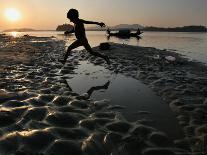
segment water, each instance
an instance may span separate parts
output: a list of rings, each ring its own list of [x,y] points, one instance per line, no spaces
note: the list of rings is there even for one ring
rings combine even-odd
[[[130,77],[125,76],[120,74],[113,74],[108,70],[101,66],[96,66],[86,61],[81,61],[80,64],[73,75],[69,76],[72,77],[67,80],[68,84],[73,91],[79,94],[82,94],[87,92],[91,92],[91,99],[96,100],[110,99],[112,105],[120,105],[125,108],[120,111],[125,117],[129,121],[143,120],[147,120],[147,124],[167,133],[173,138],[181,138],[181,131],[175,116],[173,112],[172,112],[167,104],[163,102],[161,98],[155,95],[155,93],[151,91],[148,87],[139,81]]]
[[[119,39],[115,37],[112,37],[108,40],[105,32],[88,31],[87,34],[91,46],[96,46],[100,44],[102,42],[110,41],[112,42],[121,43],[138,46],[153,47],[155,47],[161,49],[167,49],[176,50],[176,52],[180,53],[191,59],[207,64],[207,33],[200,33],[172,32],[146,32],[142,35],[142,39],[138,40],[136,38],[126,39]],[[68,44],[68,45],[72,43],[75,38],[74,36],[66,37],[63,34],[62,36],[63,32],[49,31],[39,31],[35,32],[15,32],[9,33],[15,36],[21,36],[27,34],[37,36],[42,36],[46,37],[50,36],[54,36],[60,39],[64,39]]]

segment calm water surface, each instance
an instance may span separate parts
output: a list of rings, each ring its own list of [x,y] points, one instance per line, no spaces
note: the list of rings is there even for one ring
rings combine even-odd
[[[105,32],[88,31],[87,34],[89,41],[92,46],[96,46],[100,44],[101,42],[105,42],[109,41],[112,42],[121,43],[138,46],[153,47],[155,47],[161,49],[167,49],[176,50],[176,52],[180,53],[186,56],[191,59],[202,62],[207,64],[207,33],[198,33],[166,32],[146,32],[142,35],[142,39],[138,40],[134,38],[128,39],[119,39],[115,37],[112,37],[108,40]],[[33,35],[38,36],[54,36],[60,39],[63,39],[67,41],[68,45],[72,43],[75,38],[74,36],[66,37],[61,33],[63,32],[49,31],[42,31],[38,32],[34,32],[10,33],[14,36],[21,36],[25,34]]]
[[[117,111],[120,111],[128,121],[144,120],[145,123],[167,133],[172,139],[181,138],[182,133],[178,123],[175,115],[166,103],[149,88],[144,84],[137,80],[130,77],[127,77],[121,74],[115,74],[101,66],[96,66],[86,61],[80,61],[80,64],[76,70],[75,68],[75,74],[69,75],[67,82],[71,89],[78,94],[82,94],[88,92],[93,89],[90,99],[97,100],[109,99],[112,105],[119,105],[125,108]],[[104,85],[109,85],[105,88]]]

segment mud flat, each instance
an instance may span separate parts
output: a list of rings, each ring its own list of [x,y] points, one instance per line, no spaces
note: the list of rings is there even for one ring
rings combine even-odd
[[[111,50],[100,51],[98,47],[93,49],[106,54],[111,57],[111,65],[107,66],[102,60],[91,57],[84,52],[86,51],[80,51],[79,56],[81,60],[89,59],[92,63],[105,66],[106,69],[132,77],[141,81],[148,86],[168,104],[172,110],[176,113],[179,123],[183,130],[185,138],[181,140],[176,140],[175,143],[177,147],[181,147],[195,153],[206,153],[207,145],[206,140],[207,132],[206,131],[207,121],[207,67],[201,63],[191,61],[181,55],[177,53],[165,50],[159,50],[154,48],[148,47],[139,47],[117,44],[111,43]]]
[[[65,78],[72,74],[77,66],[80,60],[88,59],[97,65],[105,65],[102,61],[89,56],[85,55],[84,51],[74,52],[64,67],[58,62],[58,58],[62,55],[65,50],[65,43],[51,38],[41,38],[26,36],[16,39],[3,39],[3,45],[0,49],[1,58],[0,67],[0,154],[5,155],[11,154],[23,155],[27,154],[64,155],[131,155],[139,154],[146,155],[190,155],[194,152],[201,154],[205,154],[204,147],[206,142],[205,127],[204,118],[206,101],[199,103],[194,99],[200,98],[203,93],[196,97],[191,94],[188,99],[188,103],[184,102],[186,98],[182,97],[193,90],[193,94],[195,94],[194,89],[188,89],[187,79],[182,79],[186,83],[182,83],[183,87],[175,87],[176,81],[167,78],[172,74],[171,69],[176,68],[176,65],[171,68],[171,64],[166,63],[160,72],[157,70],[153,72],[154,69],[159,69],[159,65],[156,67],[155,63],[150,56],[154,56],[153,52],[161,55],[162,51],[150,48],[133,47],[123,45],[113,44],[111,51],[104,51],[113,57],[111,66],[104,66],[117,73],[119,72],[143,81],[151,86],[155,92],[159,93],[165,100],[178,114],[178,119],[183,127],[186,135],[185,139],[173,141],[164,133],[156,129],[139,122],[129,122],[118,112],[108,108],[111,104],[109,100],[104,99],[97,101],[91,100],[86,94],[80,95],[69,89]],[[173,76],[185,77],[187,67],[192,72],[193,63],[184,64],[177,66],[178,73]],[[191,82],[189,85],[197,84],[203,86],[205,81],[196,77],[195,81]],[[171,94],[171,90],[176,88],[173,99],[167,95]],[[185,91],[176,98],[177,92],[185,87]],[[198,69],[190,74],[197,75]],[[163,91],[165,84],[170,88]],[[182,68],[185,68],[185,73],[181,72]],[[158,78],[157,74],[161,74],[162,78]],[[200,86],[197,91],[203,91]],[[160,82],[155,82],[157,77]]]

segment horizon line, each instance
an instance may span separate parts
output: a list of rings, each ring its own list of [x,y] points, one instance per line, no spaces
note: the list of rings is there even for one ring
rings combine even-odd
[[[110,27],[114,27],[120,25],[139,25],[143,27],[144,28],[149,27],[164,28],[178,28],[188,26],[203,26],[207,28],[207,26],[205,25],[200,25],[202,24],[198,25],[200,24],[196,25],[191,25],[177,26],[172,27],[168,26],[169,27],[154,26],[144,26],[140,24],[116,24],[118,25],[108,26]],[[15,29],[17,30],[26,29],[30,29],[30,31],[56,31],[56,29],[37,29],[29,27],[28,28],[22,27],[24,28],[12,28],[1,30],[0,31],[1,32],[3,32]],[[90,29],[94,29],[96,27],[86,27],[86,30]],[[65,24],[67,24],[66,22]],[[63,23],[62,25],[64,25]],[[69,25],[71,25],[70,23]]]

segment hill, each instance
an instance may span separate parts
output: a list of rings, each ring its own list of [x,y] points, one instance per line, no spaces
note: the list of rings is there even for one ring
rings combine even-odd
[[[142,30],[147,31],[151,31],[166,32],[207,32],[207,28],[204,26],[186,26],[180,27],[170,28],[154,27],[150,26],[152,27],[146,27]]]
[[[142,25],[136,24],[131,24],[133,25],[127,24],[121,24],[114,26],[110,27],[110,29],[116,29],[114,30],[124,29],[137,30],[139,27],[139,29],[143,29],[144,27]]]
[[[57,26],[56,31],[71,31],[75,28],[71,25],[69,24],[64,24],[62,25],[58,25],[58,28]]]
[[[11,31],[20,32],[25,32],[34,31],[38,31],[30,28],[20,28],[18,29],[9,29],[2,31],[5,32],[13,32]]]
[[[132,25],[128,24],[118,24],[120,25],[110,26],[108,27],[112,30],[128,29],[133,30],[137,30],[139,27],[139,29],[143,29],[144,27],[142,25],[136,24],[130,24]],[[108,28],[107,27],[103,28],[97,26],[95,27],[90,27],[86,28],[86,30],[91,31],[104,31]]]

